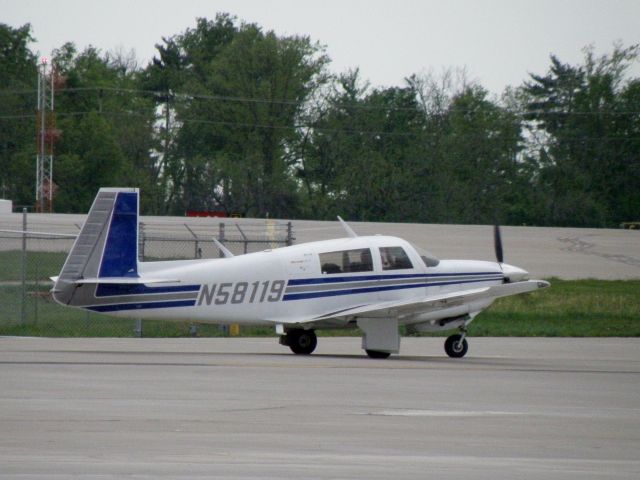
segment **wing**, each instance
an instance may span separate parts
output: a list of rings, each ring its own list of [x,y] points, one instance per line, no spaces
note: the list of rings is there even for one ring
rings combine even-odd
[[[548,287],[550,283],[540,280],[529,280],[520,282],[509,283],[452,293],[430,296],[418,300],[414,299],[373,303],[344,310],[333,312],[316,317],[300,320],[294,323],[306,323],[323,322],[333,320],[344,320],[357,317],[404,317],[433,312],[474,302],[485,300],[493,300],[497,298],[529,292]]]

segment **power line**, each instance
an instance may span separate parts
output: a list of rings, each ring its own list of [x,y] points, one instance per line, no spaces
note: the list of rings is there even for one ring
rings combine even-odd
[[[29,94],[36,95],[37,93],[37,89],[19,90],[10,90],[6,89],[4,90],[0,90],[0,96],[19,95],[24,95]]]
[[[305,124],[281,125],[201,119],[195,118],[180,118],[176,123],[183,124],[194,124],[213,125],[226,127],[293,131],[297,130],[308,129],[318,133],[327,134],[343,133],[347,134],[380,137],[416,137],[440,139],[465,138],[488,138],[482,133],[466,133],[454,135],[447,133],[421,131],[411,132],[403,131],[399,132],[375,130],[367,130],[344,128],[328,128]],[[118,117],[134,117],[152,120],[149,113],[104,111],[77,111],[73,112],[57,112],[57,118],[64,117],[82,116],[92,113],[105,116]],[[563,135],[562,139],[587,140],[638,140],[640,137],[624,135],[585,136],[579,135]],[[0,120],[25,119],[35,119],[35,114],[28,115],[18,115],[0,116]],[[222,136],[213,132],[212,135]],[[489,140],[495,141],[496,137]],[[510,143],[509,139],[503,140]]]
[[[304,102],[286,100],[201,94],[195,93],[123,88],[106,86],[92,86],[88,87],[71,87],[55,90],[59,94],[71,92],[118,92],[151,95],[155,97],[165,97],[169,94],[173,102],[188,101],[195,99],[226,102],[285,105],[289,106],[302,107]],[[530,110],[526,111],[514,111],[495,105],[505,113],[517,116],[548,115],[590,115],[594,116],[601,115],[631,115],[640,114],[640,111],[632,110],[613,111],[609,110],[583,111],[578,110],[569,112],[561,111]],[[402,111],[420,113],[425,113],[417,104],[416,108],[410,107],[364,105],[359,103],[337,102],[331,105],[335,108],[351,108],[359,110],[384,111]],[[459,113],[463,114],[479,112],[474,109],[445,108],[440,112],[431,114],[435,116],[440,114]],[[22,94],[31,93],[35,94],[37,90],[0,90],[0,95]]]

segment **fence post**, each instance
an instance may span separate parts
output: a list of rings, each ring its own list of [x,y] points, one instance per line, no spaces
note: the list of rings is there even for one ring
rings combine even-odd
[[[224,244],[225,240],[225,225],[222,221],[219,224],[219,231],[218,240],[222,243]],[[224,337],[228,336],[228,325],[223,324],[219,326],[219,330],[222,336]],[[223,257],[223,253],[220,249],[219,253],[219,257]]]
[[[22,298],[21,307],[21,325],[26,325],[26,273],[27,251],[27,209],[25,206],[22,211],[22,254],[21,277]]]
[[[199,239],[198,237],[189,226],[185,223],[184,225],[186,229],[190,232],[194,239],[194,259],[202,258],[201,257],[201,251],[199,251]]]
[[[135,329],[135,336],[138,338],[142,338],[143,334],[143,326],[142,319],[138,318],[137,320],[136,318]]]
[[[145,257],[145,233],[144,231],[145,225],[143,222],[139,222],[139,256],[138,260],[143,261],[144,261]]]
[[[287,230],[286,245],[289,246],[293,245],[293,240],[294,240],[292,227],[292,223],[290,220],[287,224]]]
[[[221,324],[219,328],[222,336],[224,337],[228,337],[229,335],[229,325],[225,324]]]
[[[225,241],[225,224],[221,222],[219,224],[219,230],[218,239],[223,245]],[[224,256],[222,250],[219,250],[219,256],[220,258]]]
[[[33,324],[36,325],[38,324],[38,302],[40,298],[39,273],[39,262],[35,262],[35,285],[34,306],[34,317]]]

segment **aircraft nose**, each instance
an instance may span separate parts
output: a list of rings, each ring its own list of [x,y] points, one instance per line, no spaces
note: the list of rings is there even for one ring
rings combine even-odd
[[[525,270],[515,266],[503,263],[501,264],[504,275],[508,282],[516,282],[528,279],[529,272]]]

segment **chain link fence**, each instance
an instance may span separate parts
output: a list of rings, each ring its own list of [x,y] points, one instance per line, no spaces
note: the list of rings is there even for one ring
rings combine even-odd
[[[42,214],[28,215],[24,213],[0,216],[0,335],[79,336],[223,336],[228,334],[228,328],[215,325],[189,325],[185,323],[149,320],[123,319],[61,306],[54,302],[50,294],[53,283],[50,278],[58,275],[81,227],[82,219],[71,217],[57,223],[45,219]],[[142,261],[219,258],[222,254],[213,241],[214,237],[221,241],[231,252],[238,255],[292,244],[294,240],[291,223],[273,221],[219,220],[198,220],[181,222],[177,219],[154,218],[140,223],[139,254]]]

